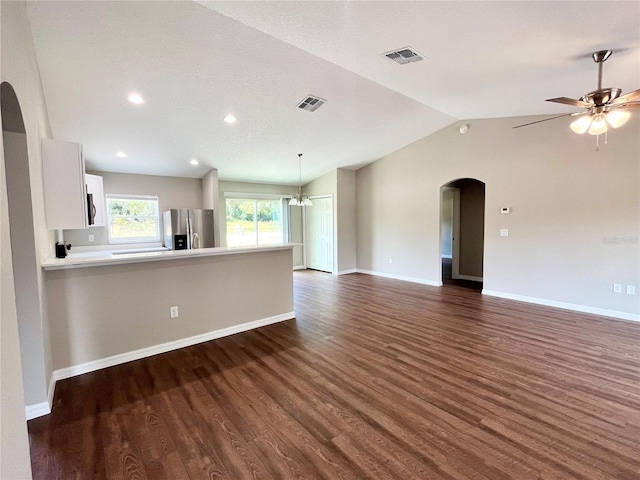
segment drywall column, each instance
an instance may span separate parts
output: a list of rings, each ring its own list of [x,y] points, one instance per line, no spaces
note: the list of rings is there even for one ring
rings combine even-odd
[[[31,478],[31,466],[27,433],[18,329],[10,239],[8,205],[4,164],[4,152],[0,145],[0,154],[2,158],[0,162],[0,297],[0,463],[0,478]]]
[[[338,262],[336,270],[338,274],[349,273],[355,272],[356,264],[356,172],[352,170],[337,169],[337,182],[336,209],[337,217],[336,221],[337,229],[337,256]]]
[[[31,406],[47,402],[47,386],[43,323],[39,299],[38,273],[40,268],[36,253],[27,149],[26,134],[3,131],[5,167],[5,175],[8,180],[7,193],[9,212],[11,248],[13,261],[13,276],[21,344],[22,366],[25,376],[23,381],[26,405]]]
[[[219,208],[219,198],[218,177],[218,173],[217,169],[211,169],[202,179],[202,184],[203,200],[202,204],[204,209],[214,209],[214,238],[215,246],[220,246],[220,225],[225,212],[221,212]]]

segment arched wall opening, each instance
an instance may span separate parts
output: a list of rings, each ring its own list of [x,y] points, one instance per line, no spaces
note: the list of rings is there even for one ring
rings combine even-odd
[[[18,98],[12,86],[7,81],[0,84],[0,105],[4,153],[13,270],[25,400],[27,406],[43,405],[47,400],[47,385],[45,369],[43,325],[38,283],[38,272],[39,266],[37,262],[26,130]]]
[[[440,248],[442,267],[441,280],[443,284],[450,284],[455,283],[482,289],[484,262],[485,187],[484,182],[471,178],[461,178],[449,182],[441,186],[440,220],[441,234]]]

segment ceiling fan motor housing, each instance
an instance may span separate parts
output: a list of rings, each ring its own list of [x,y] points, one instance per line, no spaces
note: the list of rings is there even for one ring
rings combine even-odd
[[[621,89],[617,88],[607,88],[603,89],[599,89],[588,93],[581,98],[581,100],[592,105],[597,107],[605,105],[619,97],[621,93]]]

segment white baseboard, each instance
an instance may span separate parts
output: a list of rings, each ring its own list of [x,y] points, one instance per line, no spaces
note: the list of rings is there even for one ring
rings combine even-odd
[[[101,359],[56,370],[52,373],[55,381],[83,374],[124,363],[182,348],[219,338],[250,330],[275,323],[295,318],[295,311],[282,314],[206,333],[145,348]]]
[[[43,402],[33,405],[29,405],[25,406],[26,419],[29,420],[50,414],[52,409],[54,393],[55,389],[55,376],[52,374],[51,376],[47,393],[47,401]]]
[[[294,272],[296,270],[301,270],[306,269],[306,266],[304,265],[296,265],[298,266],[294,266],[293,268]]]
[[[56,379],[54,373],[52,373],[50,379],[48,390],[48,402],[50,406],[50,410],[52,408],[53,404],[55,389],[56,383]]]
[[[34,405],[29,405],[25,406],[26,420],[29,420],[43,416],[51,413],[51,408],[50,403],[46,402],[42,402]]]
[[[562,302],[538,298],[483,289],[481,294],[485,295],[519,301],[569,310],[614,318],[631,321],[640,322],[640,315],[617,311]]]
[[[479,277],[475,276],[458,274],[457,276],[453,277],[455,279],[466,280],[470,281],[483,282],[483,277]]]
[[[386,278],[394,279],[427,285],[432,286],[442,286],[442,282],[437,282],[418,278],[412,277],[403,276],[392,274],[374,271],[361,269],[356,269],[356,272],[371,275],[378,276]]]
[[[337,272],[337,275],[341,275],[357,273],[357,269],[353,268],[355,269],[342,270]]]

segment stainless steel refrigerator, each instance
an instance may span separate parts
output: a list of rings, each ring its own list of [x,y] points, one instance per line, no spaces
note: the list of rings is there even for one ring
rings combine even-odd
[[[165,247],[175,250],[205,248],[214,247],[214,211],[211,209],[171,209],[163,213],[164,235],[164,243]]]

